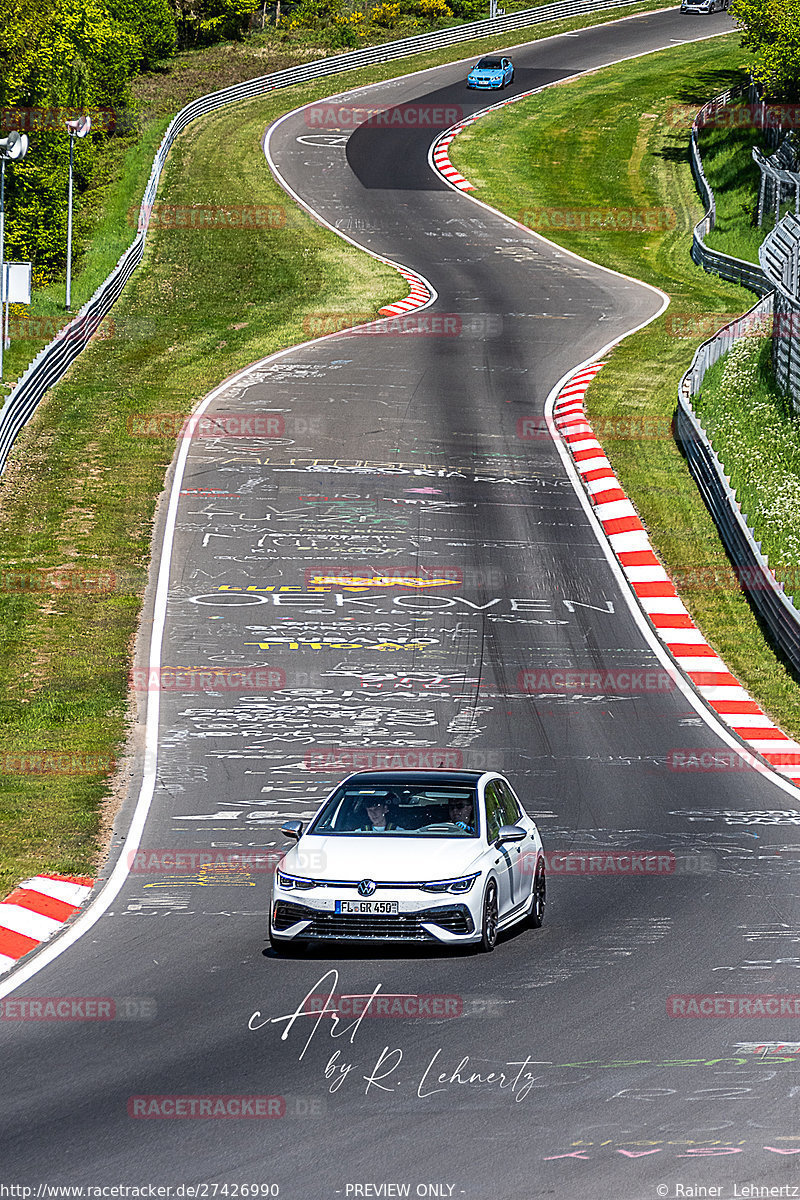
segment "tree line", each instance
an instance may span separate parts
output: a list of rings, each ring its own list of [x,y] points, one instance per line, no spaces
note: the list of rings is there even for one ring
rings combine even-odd
[[[75,187],[78,194],[90,187],[108,138],[133,135],[136,127],[131,90],[131,79],[168,61],[177,51],[241,36],[260,0],[0,0],[0,137],[15,129],[29,135],[29,156],[6,174],[6,258],[34,261],[34,285],[43,286],[64,271],[66,256],[66,203],[68,164],[66,119],[83,111],[92,116],[92,135],[75,142]]]
[[[75,143],[75,184],[77,195],[89,188],[97,173],[108,139],[136,134],[130,81],[137,75],[166,63],[177,51],[243,36],[256,12],[263,22],[269,0],[0,0],[0,137],[15,129],[28,133],[32,153],[6,175],[6,257],[34,261],[34,285],[41,287],[64,273],[66,252],[67,137],[63,120],[74,113],[88,110],[93,117],[92,135]],[[741,27],[743,46],[752,52],[753,73],[771,101],[800,99],[800,0],[732,0],[731,12]],[[333,28],[343,47],[369,35],[357,0],[284,0],[283,24],[287,30],[307,26]],[[427,21],[480,16],[479,0],[410,0],[369,10],[377,23],[389,25],[407,9]]]

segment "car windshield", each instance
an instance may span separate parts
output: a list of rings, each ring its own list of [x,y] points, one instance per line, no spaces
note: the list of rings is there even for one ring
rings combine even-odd
[[[468,784],[441,784],[428,782],[373,785],[355,782],[337,788],[307,832],[325,836],[358,836],[468,838],[478,836],[475,787]]]
[[[487,57],[481,59],[478,63],[476,69],[500,69],[502,64],[500,58],[491,58]]]

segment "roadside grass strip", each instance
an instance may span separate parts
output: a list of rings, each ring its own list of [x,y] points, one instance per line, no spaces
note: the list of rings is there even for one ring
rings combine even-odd
[[[771,153],[766,144],[766,132],[747,123],[747,116],[754,108],[742,100],[726,106],[724,123],[704,125],[699,131],[698,144],[706,176],[714,193],[716,206],[715,227],[705,235],[705,244],[710,248],[758,264],[758,248],[773,224],[772,212],[767,213],[760,229],[755,223],[759,192],[760,172],[752,157],[752,148],[757,145],[767,154]]]
[[[84,876],[45,875],[36,876],[23,882],[0,903],[0,975],[10,970],[18,960],[56,933],[66,921],[78,911],[92,891],[94,880]]]
[[[682,602],[673,583],[654,552],[648,534],[621,485],[587,417],[584,405],[586,389],[605,363],[600,361],[578,371],[559,392],[554,407],[554,421],[572,456],[598,518],[628,582],[658,636],[678,666],[710,708],[760,759],[793,783],[800,780],[800,744],[785,734],[760,708],[705,639]]]

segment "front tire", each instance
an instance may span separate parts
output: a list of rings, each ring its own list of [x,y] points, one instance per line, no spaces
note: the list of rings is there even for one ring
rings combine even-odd
[[[498,934],[499,910],[497,885],[492,879],[487,886],[484,899],[481,932],[481,938],[479,948],[481,952],[490,952],[495,948]]]
[[[546,901],[546,879],[545,868],[542,863],[536,871],[532,892],[533,898],[529,919],[530,928],[541,928],[543,924]]]

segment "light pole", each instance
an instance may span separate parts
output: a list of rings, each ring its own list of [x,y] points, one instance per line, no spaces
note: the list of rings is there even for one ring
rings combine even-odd
[[[72,246],[72,212],[74,141],[76,137],[83,138],[89,131],[91,127],[91,119],[88,114],[76,119],[66,121],[66,126],[69,137],[70,150],[69,167],[68,212],[66,283],[66,310],[69,311],[71,306],[71,268]]]
[[[3,356],[5,344],[5,318],[7,303],[7,294],[4,258],[4,187],[6,163],[23,159],[28,149],[28,137],[13,130],[6,138],[0,139],[0,384],[3,380]]]

